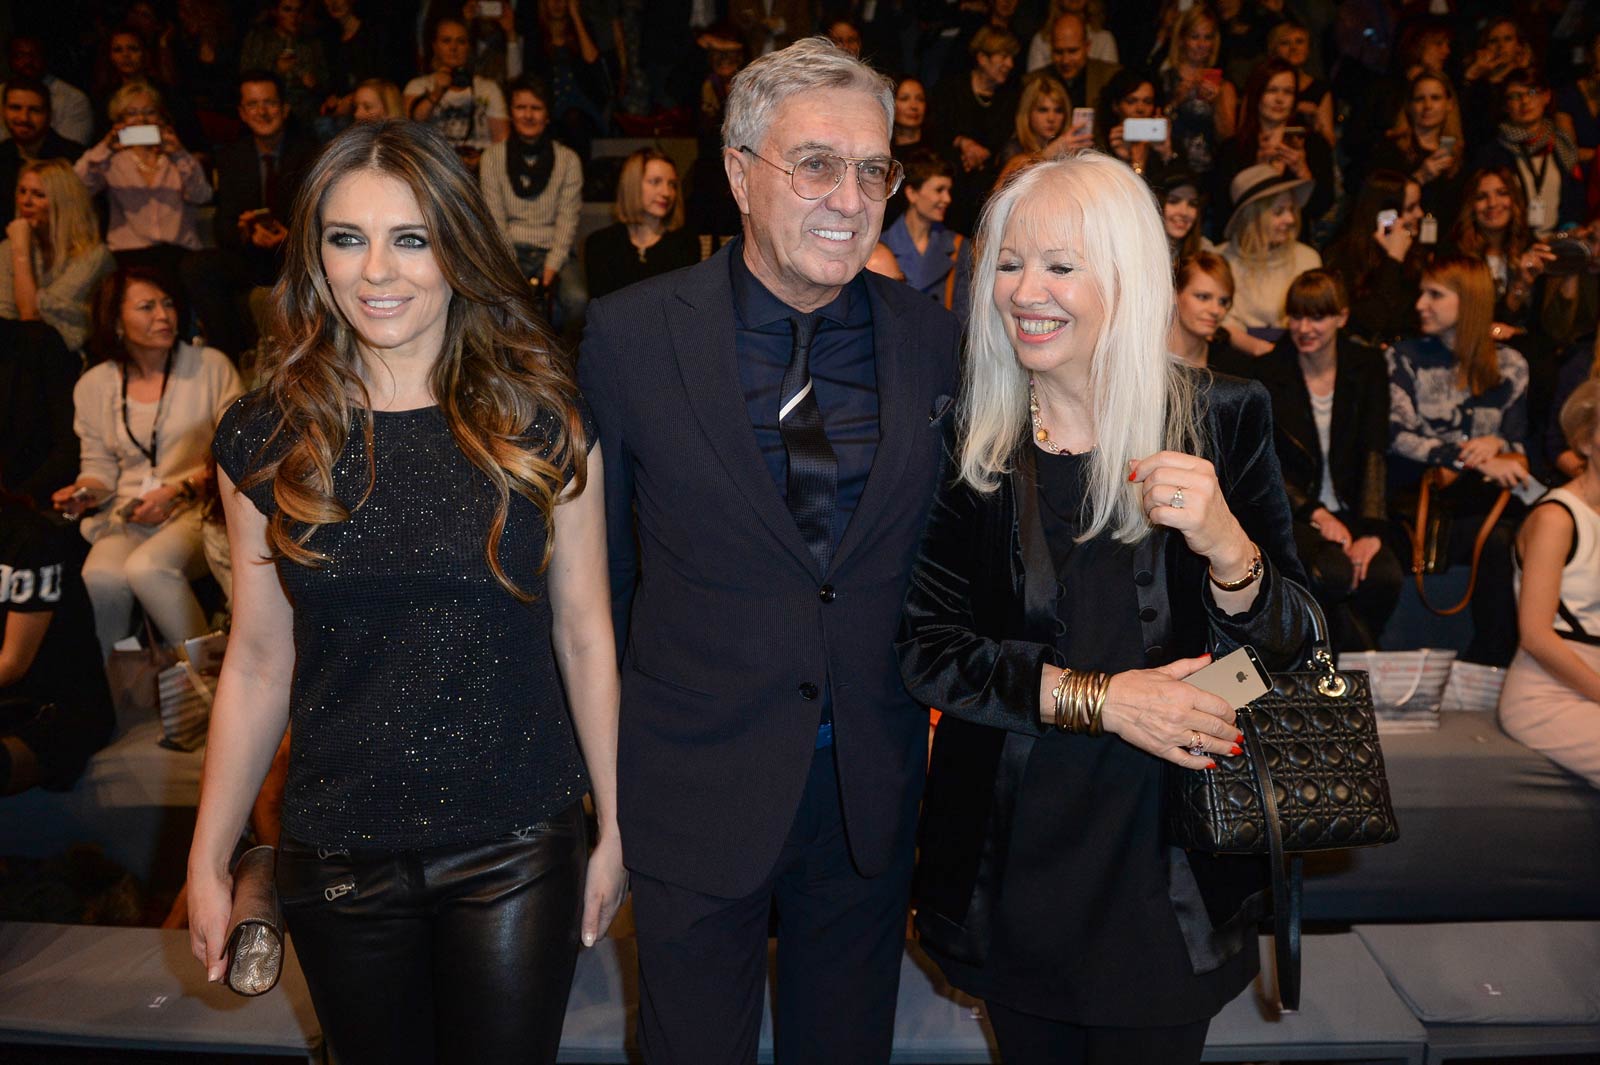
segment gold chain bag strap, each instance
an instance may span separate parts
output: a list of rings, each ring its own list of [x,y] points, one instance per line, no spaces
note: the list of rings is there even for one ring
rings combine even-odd
[[[224,955],[227,987],[241,995],[256,996],[268,992],[275,986],[281,973],[284,950],[282,921],[275,881],[275,851],[272,846],[260,845],[249,849],[240,858],[233,871],[233,900]]]
[[[1303,670],[1274,675],[1272,690],[1238,711],[1237,724],[1246,741],[1241,756],[1217,756],[1215,769],[1196,771],[1168,766],[1166,815],[1169,839],[1179,846],[1214,854],[1270,855],[1279,997],[1283,1010],[1297,1010],[1300,996],[1300,926],[1304,852],[1382,845],[1398,838],[1367,673],[1335,669],[1324,614],[1309,594],[1302,593],[1310,607],[1313,627],[1311,655]]]

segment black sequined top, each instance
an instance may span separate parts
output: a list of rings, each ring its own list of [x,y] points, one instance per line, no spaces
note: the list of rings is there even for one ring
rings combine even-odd
[[[428,408],[374,415],[376,479],[371,495],[357,507],[368,478],[359,412],[334,472],[335,493],[353,511],[349,521],[319,527],[309,544],[330,559],[318,569],[280,560],[277,568],[294,611],[295,671],[290,691],[291,753],[282,819],[287,834],[312,845],[407,848],[474,842],[541,821],[580,798],[587,784],[551,645],[552,616],[544,577],[538,571],[547,532],[537,506],[513,493],[500,548],[501,564],[513,581],[536,599],[521,604],[496,581],[485,558],[486,535],[496,499],[491,484],[460,452],[438,407]],[[222,418],[212,447],[220,466],[236,484],[255,466],[278,415],[259,391],[239,399]],[[271,483],[249,488],[247,495],[268,518],[275,512]],[[539,421],[529,431],[530,447],[539,447],[553,421]],[[587,439],[596,439],[584,411]]]

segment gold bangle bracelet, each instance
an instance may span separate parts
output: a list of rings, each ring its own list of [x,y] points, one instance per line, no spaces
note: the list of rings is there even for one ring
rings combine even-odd
[[[1063,720],[1064,700],[1067,683],[1074,672],[1069,668],[1065,668],[1061,672],[1055,685],[1052,689],[1052,696],[1054,703],[1054,723],[1056,728],[1065,731],[1067,727]]]

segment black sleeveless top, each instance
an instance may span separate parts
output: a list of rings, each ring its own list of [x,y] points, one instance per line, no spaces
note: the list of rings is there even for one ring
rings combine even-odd
[[[333,475],[336,496],[352,511],[349,520],[320,527],[308,543],[330,559],[317,568],[279,560],[277,569],[293,609],[296,664],[290,693],[291,752],[282,823],[287,834],[313,845],[414,848],[479,841],[544,820],[580,798],[587,785],[551,643],[552,616],[544,576],[537,571],[547,535],[537,506],[514,493],[500,547],[501,566],[534,601],[522,604],[496,581],[484,555],[495,500],[491,484],[459,451],[440,409],[374,413],[375,484],[363,503],[367,471],[359,410]],[[222,418],[212,447],[219,465],[237,485],[258,463],[278,414],[259,391],[239,399]],[[245,493],[269,519],[276,510],[270,481]],[[528,446],[539,450],[556,422],[546,414],[528,432]],[[596,439],[585,409],[586,439]]]

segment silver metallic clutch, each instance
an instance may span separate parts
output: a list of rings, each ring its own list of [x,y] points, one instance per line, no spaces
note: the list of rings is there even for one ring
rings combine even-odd
[[[275,852],[274,847],[264,845],[251,848],[241,856],[233,871],[233,901],[225,953],[227,986],[239,995],[256,996],[268,992],[276,985],[281,973],[284,949],[281,914],[275,882]]]

